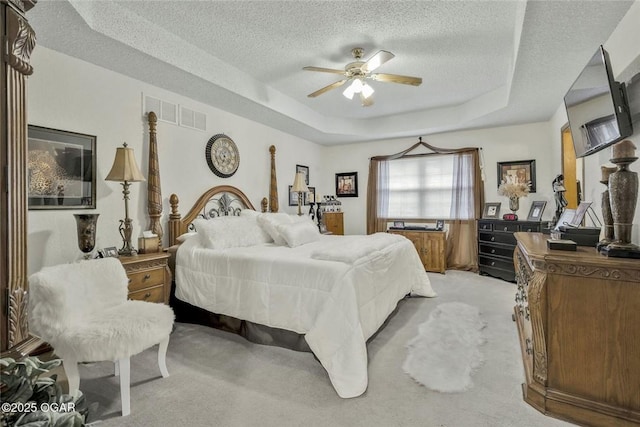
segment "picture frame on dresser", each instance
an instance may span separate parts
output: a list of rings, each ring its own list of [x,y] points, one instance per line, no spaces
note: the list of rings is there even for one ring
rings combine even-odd
[[[501,203],[502,202],[487,202],[484,206],[482,218],[485,219],[495,219],[499,218]]]
[[[28,125],[27,171],[28,177],[28,210],[89,209],[96,209],[96,136],[32,125]]]
[[[541,221],[542,217],[542,215],[546,206],[546,201],[533,201],[527,218],[527,221]]]

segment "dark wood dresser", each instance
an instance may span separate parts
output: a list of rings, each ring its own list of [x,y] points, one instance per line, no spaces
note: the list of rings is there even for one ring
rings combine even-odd
[[[594,248],[579,246],[576,251],[547,250],[546,242],[549,236],[539,233],[516,233],[517,245],[514,257],[517,270],[517,287],[514,314],[519,336],[525,375],[523,390],[524,400],[542,413],[587,426],[638,426],[640,422],[640,261],[631,259],[608,258],[598,254]]]
[[[540,222],[525,221],[508,221],[496,219],[480,219],[478,222],[478,242],[479,270],[480,274],[490,275],[511,282],[515,282],[515,271],[513,261],[513,255],[516,244],[516,240],[514,236],[514,232],[537,232],[541,231],[541,226]]]

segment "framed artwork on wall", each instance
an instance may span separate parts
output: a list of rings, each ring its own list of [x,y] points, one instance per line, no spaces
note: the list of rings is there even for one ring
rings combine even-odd
[[[29,125],[28,130],[28,210],[57,209],[96,209],[96,178],[95,174],[96,160],[96,136]]]
[[[309,186],[308,188],[309,192],[305,193],[304,194],[304,205],[310,205],[310,203],[315,203],[315,187],[313,187]]]
[[[500,187],[501,182],[511,179],[515,182],[522,183],[530,182],[530,193],[536,193],[536,181],[535,160],[524,160],[522,161],[517,161],[497,162],[497,183]]]
[[[298,202],[299,194],[300,193],[292,191],[293,187],[294,186],[290,185],[288,186],[289,192],[289,201],[288,205],[291,206],[298,206]],[[303,198],[305,197],[303,193]]]
[[[336,197],[358,197],[358,191],[357,172],[350,172],[346,173],[336,173]]]
[[[303,173],[305,176],[305,183],[308,187],[309,183],[309,168],[308,166],[300,165],[296,165],[296,173]]]

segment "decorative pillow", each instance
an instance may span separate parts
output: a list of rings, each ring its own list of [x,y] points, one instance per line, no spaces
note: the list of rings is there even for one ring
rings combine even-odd
[[[295,247],[318,240],[320,238],[320,234],[316,226],[310,221],[301,221],[293,223],[276,225],[276,228],[289,247]]]
[[[226,217],[218,217],[207,220],[203,219],[196,219],[193,223],[200,238],[201,243],[204,247],[212,249],[224,249],[228,248],[252,246],[272,241],[257,223],[256,219],[248,217],[232,216]]]
[[[176,240],[181,243],[185,242],[185,241],[194,237],[198,235],[198,233],[196,232],[187,232],[177,237]]]
[[[257,218],[257,222],[263,229],[273,240],[275,244],[281,246],[286,245],[285,241],[278,230],[277,230],[276,226],[282,224],[289,224],[293,222],[290,215],[283,213],[261,213]]]

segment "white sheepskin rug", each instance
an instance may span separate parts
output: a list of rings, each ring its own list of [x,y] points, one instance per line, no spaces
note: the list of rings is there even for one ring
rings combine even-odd
[[[481,318],[478,308],[458,302],[439,304],[430,315],[429,319],[419,326],[419,335],[407,343],[408,354],[403,366],[403,370],[419,383],[432,390],[448,393],[460,392],[470,389],[473,385],[472,374],[483,362],[483,356],[479,348],[485,341],[482,331],[486,324]]]

